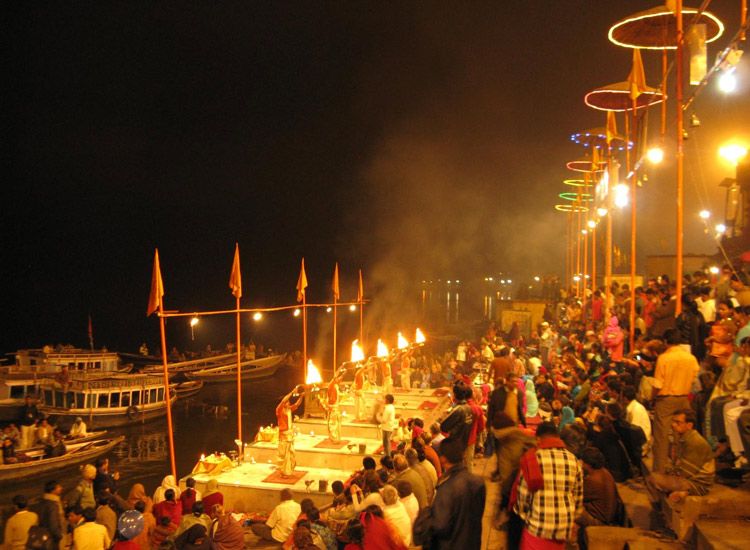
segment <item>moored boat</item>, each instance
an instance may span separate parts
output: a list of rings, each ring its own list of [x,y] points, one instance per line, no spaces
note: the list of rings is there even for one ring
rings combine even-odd
[[[273,376],[281,365],[286,356],[284,355],[275,355],[273,356],[241,362],[240,367],[242,380],[258,379]],[[201,380],[208,383],[230,382],[237,379],[237,363],[234,364],[199,370],[185,374],[190,380]]]
[[[175,391],[178,398],[182,399],[194,396],[202,389],[204,382],[200,380],[187,380],[182,382],[170,383],[170,389]]]
[[[108,452],[124,440],[124,435],[116,438],[97,440],[67,445],[66,453],[58,457],[44,458],[43,451],[32,451],[25,453],[28,461],[8,464],[0,464],[0,482],[15,481],[88,462]]]
[[[106,428],[126,425],[154,419],[166,415],[166,403],[163,378],[158,376],[123,374],[114,374],[109,376],[93,377],[89,376],[73,377],[66,387],[54,382],[48,382],[41,387],[43,404],[39,406],[40,411],[52,417],[63,424],[71,424],[76,417],[80,416],[85,420],[89,428]],[[175,392],[170,392],[170,404],[177,398]]]

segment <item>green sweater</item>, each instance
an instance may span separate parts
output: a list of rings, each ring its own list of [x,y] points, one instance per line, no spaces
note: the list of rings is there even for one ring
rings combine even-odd
[[[689,495],[706,495],[714,481],[715,465],[712,450],[707,441],[695,430],[691,429],[675,441],[672,455],[674,458],[669,473],[680,476],[688,481],[692,485]]]

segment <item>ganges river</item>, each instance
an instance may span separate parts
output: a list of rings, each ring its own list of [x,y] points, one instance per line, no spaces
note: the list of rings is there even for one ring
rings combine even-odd
[[[180,477],[189,474],[202,453],[237,450],[234,440],[237,436],[237,410],[236,383],[206,384],[196,396],[178,401],[173,406],[174,437],[177,472]],[[109,435],[124,435],[126,439],[110,455],[110,471],[120,471],[119,491],[124,498],[133,484],[140,481],[150,495],[160,483],[161,479],[170,472],[169,447],[166,415],[163,419],[110,430]],[[289,366],[282,366],[272,378],[256,381],[243,381],[242,402],[242,421],[244,441],[251,441],[260,426],[275,423],[274,409],[277,403],[301,377]],[[16,483],[3,483],[0,489],[0,507],[8,509],[15,494],[24,494],[32,501],[41,496],[46,481],[56,479],[63,485],[66,492],[74,487],[79,479],[79,465]],[[211,409],[215,404],[227,407],[225,414],[217,416]]]

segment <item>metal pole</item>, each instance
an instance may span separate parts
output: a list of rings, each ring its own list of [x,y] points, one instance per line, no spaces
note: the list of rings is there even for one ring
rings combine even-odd
[[[306,297],[306,293],[302,293],[302,298],[303,327],[303,365],[304,383],[308,382],[307,381],[307,365],[308,361],[307,352],[307,316]]]
[[[683,214],[684,192],[683,186],[684,170],[683,125],[683,45],[684,40],[683,19],[683,0],[676,0],[676,21],[677,27],[676,66],[677,142],[677,205],[676,236],[676,299],[675,316],[679,315],[681,311],[683,259]]]
[[[236,348],[237,370],[237,423],[238,437],[239,441],[243,441],[242,432],[242,394],[241,371],[241,345],[240,312],[240,298],[236,297],[236,306],[237,310],[236,315]]]
[[[581,240],[582,236],[581,231],[581,220],[582,216],[581,209],[581,193],[579,189],[577,194],[576,209],[577,224],[576,237],[576,270],[575,277],[579,277],[576,283],[576,295],[580,298],[580,293],[581,283],[580,279],[581,271]]]
[[[171,408],[171,397],[169,391],[169,381],[167,357],[167,350],[165,328],[165,320],[162,315],[164,311],[162,300],[160,298],[159,303],[159,314],[163,371],[167,417],[170,454],[171,472],[176,481],[177,478],[174,444],[173,427]]]

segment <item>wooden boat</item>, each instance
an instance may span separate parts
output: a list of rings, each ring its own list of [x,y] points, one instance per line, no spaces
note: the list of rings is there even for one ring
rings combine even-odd
[[[115,373],[120,367],[119,358],[116,353],[103,350],[83,350],[67,346],[56,348],[46,346],[40,349],[19,349],[14,355],[15,363],[12,365],[0,367],[0,421],[16,421],[19,417],[26,395],[38,396],[41,383],[56,376],[64,366],[71,373]]]
[[[193,372],[232,364],[236,364],[236,353],[215,355],[184,361],[168,363],[167,368],[170,375]],[[160,374],[164,371],[162,364],[150,364],[140,369],[140,372],[151,374]]]
[[[25,453],[30,460],[13,464],[0,464],[0,482],[15,481],[80,464],[87,462],[91,462],[96,458],[108,452],[124,440],[124,435],[111,439],[104,439],[68,445],[66,453],[60,457],[43,458],[43,450]]]
[[[167,400],[165,398],[164,382],[162,377],[157,376],[126,374],[114,374],[109,376],[93,377],[89,376],[73,377],[70,384],[65,388],[52,381],[42,386],[43,404],[39,406],[39,410],[66,424],[71,424],[76,417],[82,417],[89,428],[116,427],[154,419],[166,415]],[[178,397],[171,391],[170,404]]]
[[[203,380],[187,380],[182,382],[170,383],[170,389],[175,391],[178,398],[182,399],[194,396],[201,390],[204,384]]]
[[[242,362],[240,363],[241,375],[241,380],[248,380],[264,378],[273,376],[281,365],[286,356],[284,355],[276,355],[268,357]],[[235,381],[237,377],[237,363],[228,365],[195,371],[185,375],[192,380],[201,380],[207,383],[218,383]]]
[[[73,438],[66,436],[62,439],[67,448],[71,448],[71,446],[89,442],[94,440],[103,438],[107,434],[107,430],[99,430],[97,431],[89,432],[86,436]],[[43,445],[36,445],[18,452],[22,452],[28,455],[29,453],[34,452],[43,451],[45,446]]]

